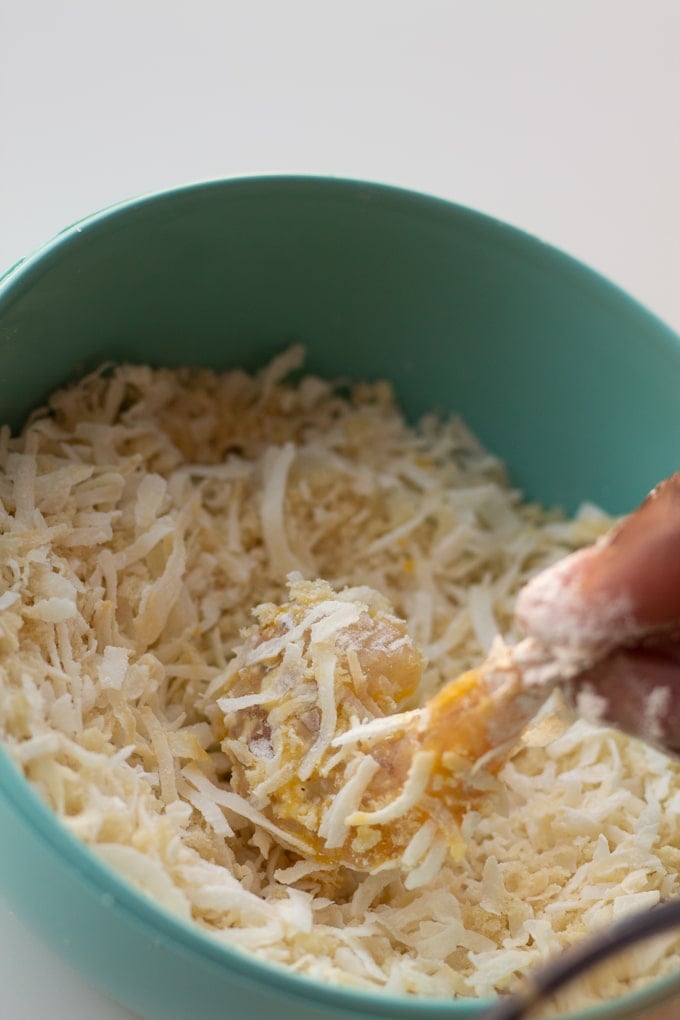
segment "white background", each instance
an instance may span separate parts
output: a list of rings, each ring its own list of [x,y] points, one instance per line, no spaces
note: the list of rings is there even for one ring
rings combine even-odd
[[[0,2],[0,271],[80,216],[133,195],[199,179],[259,171],[307,171],[393,182],[447,197],[510,221],[578,256],[625,288],[680,331],[680,3],[676,0],[375,0],[256,2],[224,0],[59,0]],[[130,1015],[104,1000],[38,945],[0,902],[0,1013],[11,1019],[119,1020]]]

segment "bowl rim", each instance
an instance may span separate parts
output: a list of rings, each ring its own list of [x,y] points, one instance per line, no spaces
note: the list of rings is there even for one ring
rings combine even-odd
[[[651,325],[673,343],[680,346],[680,334],[648,306],[606,275],[582,260],[523,228],[493,215],[433,193],[395,184],[349,176],[301,172],[256,171],[219,177],[210,177],[133,195],[107,205],[74,221],[0,271],[0,303],[6,299],[5,293],[28,282],[36,271],[43,272],[43,263],[78,240],[79,236],[106,226],[119,216],[203,192],[240,189],[296,189],[302,191],[344,191],[348,197],[407,203],[436,218],[457,217],[496,235],[497,239],[530,257],[547,259],[564,274],[578,279],[579,285],[626,306],[628,311]]]
[[[60,861],[96,892],[113,895],[113,908],[123,910],[136,924],[222,972],[225,967],[240,984],[260,987],[263,979],[287,999],[311,1001],[335,1012],[357,1010],[375,1017],[442,1020],[456,1017],[460,1011],[477,1016],[494,1003],[496,998],[459,997],[448,999],[409,996],[323,983],[319,978],[297,973],[288,967],[222,941],[193,922],[181,919],[139,890],[96,855],[96,850],[74,836],[42,799],[0,743],[0,791],[40,841],[59,855]],[[0,305],[10,303],[68,249],[80,242],[83,234],[96,233],[139,209],[176,202],[201,192],[243,189],[256,193],[285,190],[340,194],[352,201],[369,199],[406,205],[412,213],[442,220],[462,219],[528,258],[548,260],[552,267],[605,300],[626,307],[627,311],[655,328],[658,341],[680,347],[680,338],[667,324],[619,286],[583,262],[522,229],[487,214],[438,196],[394,185],[340,176],[271,172],[212,178],[151,192],[117,202],[75,221],[42,245],[14,263],[0,277]],[[648,986],[617,998],[564,1015],[562,1020],[618,1020],[663,1001],[680,989],[680,971],[652,981]]]

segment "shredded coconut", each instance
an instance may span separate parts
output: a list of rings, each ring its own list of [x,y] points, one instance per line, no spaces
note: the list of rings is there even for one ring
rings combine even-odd
[[[343,387],[310,376],[293,385],[285,377],[302,362],[296,347],[256,375],[110,365],[55,395],[16,439],[0,432],[0,727],[5,748],[68,828],[147,894],[225,942],[328,982],[426,997],[482,996],[510,989],[544,957],[617,917],[680,893],[680,767],[663,754],[606,728],[568,720],[556,695],[478,805],[461,821],[466,856],[452,864],[434,826],[425,823],[408,845],[409,878],[394,869],[367,875],[307,861],[305,841],[294,842],[230,787],[230,759],[221,751],[220,712],[259,713],[262,705],[244,692],[215,706],[215,692],[226,690],[234,652],[253,607],[282,601],[288,572],[328,579],[335,591],[379,589],[389,599],[428,659],[421,688],[403,708],[414,708],[447,680],[480,662],[495,630],[512,642],[514,598],[530,576],[572,550],[596,540],[613,522],[591,506],[573,521],[521,502],[498,464],[458,421],[426,417],[415,429],[406,424],[385,382]],[[680,940],[670,938],[623,969],[606,968],[564,1003],[571,1008],[625,993],[679,967]],[[347,810],[371,776],[366,756],[350,779],[352,786],[323,821],[326,838],[339,840]],[[320,713],[311,700],[303,720],[322,745],[328,740],[335,707],[329,680]],[[258,655],[284,653],[276,682],[286,684],[297,671],[285,634]],[[367,684],[357,659],[347,654],[354,685]],[[270,733],[258,733],[257,754],[273,754]],[[325,752],[350,756],[355,746],[348,737]],[[330,678],[332,663],[319,660],[320,671]]]

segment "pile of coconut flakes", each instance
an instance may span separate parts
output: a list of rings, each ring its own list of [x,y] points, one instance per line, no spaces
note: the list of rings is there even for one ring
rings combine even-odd
[[[0,430],[0,730],[5,748],[68,828],[147,895],[226,942],[329,982],[427,996],[485,995],[509,989],[546,956],[607,922],[680,893],[680,767],[666,756],[611,730],[569,720],[555,700],[525,737],[485,804],[464,819],[465,860],[443,868],[431,885],[410,891],[395,870],[367,876],[302,860],[276,843],[248,804],[229,787],[229,765],[207,719],[203,694],[224,671],[254,606],[283,599],[290,572],[343,585],[369,585],[388,596],[428,659],[421,698],[480,660],[497,632],[513,641],[513,599],[530,574],[602,533],[612,521],[588,507],[573,522],[520,501],[497,460],[484,451],[459,420],[423,419],[415,429],[406,423],[386,382],[341,387],[311,376],[289,382],[303,355],[294,347],[257,374],[108,366],[53,396],[16,439]],[[669,937],[608,968],[562,1004],[569,1007],[621,994],[679,966],[680,940]]]

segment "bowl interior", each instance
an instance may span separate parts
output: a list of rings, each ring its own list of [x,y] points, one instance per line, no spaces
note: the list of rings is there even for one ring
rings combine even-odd
[[[595,500],[614,512],[631,508],[654,483],[677,467],[680,442],[680,403],[676,397],[680,350],[672,333],[622,293],[585,268],[535,240],[485,217],[443,202],[387,188],[329,180],[274,178],[207,184],[135,202],[72,228],[31,262],[8,275],[0,302],[0,413],[16,424],[55,384],[106,359],[129,359],[161,364],[257,365],[290,341],[302,341],[309,350],[308,367],[325,374],[391,378],[409,415],[435,409],[459,411],[483,440],[507,462],[516,481],[531,497],[573,508],[581,499]]]
[[[615,513],[631,508],[657,480],[676,469],[680,460],[680,344],[668,329],[611,285],[567,257],[502,224],[450,204],[393,189],[344,181],[295,178],[265,178],[205,184],[126,204],[77,224],[0,281],[0,419],[17,426],[53,387],[106,360],[255,367],[295,340],[308,347],[307,368],[327,375],[391,379],[403,406],[413,419],[427,411],[460,412],[483,441],[507,463],[515,483],[531,497],[572,510],[586,498]],[[129,967],[143,957],[146,968],[127,1003],[151,1016],[171,1016],[181,994],[166,994],[162,1009],[153,982],[170,982],[170,971],[141,948],[150,934],[185,964],[182,988],[190,983],[188,969],[203,970],[206,1008],[235,973],[244,981],[243,1009],[251,1007],[258,983],[271,986],[277,1001],[291,1003],[291,1017],[477,1016],[481,1004],[414,1003],[324,988],[218,949],[213,961],[205,937],[168,918],[96,865],[26,790],[24,782],[0,754],[0,815],[6,815],[3,831],[17,830],[0,853],[0,881],[13,883],[18,907],[55,942],[59,937],[29,879],[17,880],[20,862],[30,856],[36,868],[52,869],[58,887],[51,911],[75,902],[96,925],[103,889],[113,890],[120,915],[102,941]],[[115,968],[86,936],[72,952],[102,986],[120,998]],[[630,1000],[630,1010],[667,993],[667,981]],[[612,1004],[580,1015],[624,1017],[627,1006]],[[130,929],[133,914],[140,948],[125,955],[122,942],[137,946]],[[74,923],[69,945],[79,942]]]

